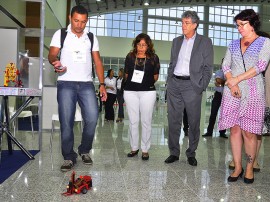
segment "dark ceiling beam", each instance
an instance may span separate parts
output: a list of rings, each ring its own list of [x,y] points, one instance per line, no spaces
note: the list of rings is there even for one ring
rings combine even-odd
[[[96,3],[97,7],[97,11],[100,11],[99,3],[97,1]]]
[[[108,4],[108,0],[105,0],[106,6],[106,10],[110,9],[109,8]]]
[[[87,0],[87,6],[88,12],[91,12],[90,4],[89,0]]]
[[[7,10],[2,6],[0,4],[0,11],[1,11],[9,18],[19,26],[22,28],[23,28],[27,27],[21,23],[18,19]]]
[[[117,6],[117,0],[113,0],[114,4],[114,7],[116,10]]]

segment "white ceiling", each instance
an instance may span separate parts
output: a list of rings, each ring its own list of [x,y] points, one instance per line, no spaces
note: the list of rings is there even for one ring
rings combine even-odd
[[[269,4],[270,0],[102,0],[98,1],[94,0],[75,0],[75,1],[77,5],[82,5],[89,11],[89,15],[91,16],[100,13],[116,12],[126,10],[130,10],[141,9],[145,7],[144,2],[146,1],[150,2],[148,7],[159,7],[178,6],[180,5],[187,6],[206,5],[204,4],[213,5],[232,5],[236,4],[238,5],[245,4],[254,5]]]

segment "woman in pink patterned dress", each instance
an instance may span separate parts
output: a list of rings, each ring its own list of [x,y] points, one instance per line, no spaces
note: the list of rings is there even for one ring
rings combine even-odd
[[[223,95],[219,121],[219,130],[222,130],[230,128],[230,139],[232,152],[235,165],[235,170],[228,178],[229,182],[237,181],[240,176],[241,178],[244,172],[242,165],[242,151],[243,139],[247,159],[246,170],[244,178],[244,182],[249,184],[254,182],[253,163],[256,155],[257,139],[257,135],[261,134],[263,126],[265,106],[265,98],[263,76],[261,72],[263,72],[267,66],[270,58],[270,40],[267,38],[258,36],[256,33],[259,29],[260,25],[259,16],[251,9],[247,9],[240,12],[234,19],[239,32],[243,38],[231,42],[227,50],[222,66],[225,75],[227,80]]]

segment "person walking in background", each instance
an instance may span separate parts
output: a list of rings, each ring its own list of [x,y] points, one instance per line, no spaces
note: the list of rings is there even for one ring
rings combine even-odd
[[[179,138],[181,129],[184,107],[187,113],[189,126],[189,132],[188,136],[189,140],[189,145],[186,154],[189,164],[193,166],[197,166],[196,151],[199,142],[200,134],[200,124],[201,108],[202,94],[209,84],[212,75],[213,63],[213,48],[211,40],[207,37],[198,34],[196,31],[199,24],[199,17],[195,11],[186,11],[181,15],[182,23],[182,28],[183,36],[176,37],[173,41],[171,51],[171,57],[168,71],[167,86],[168,118],[169,135],[168,136],[168,144],[170,152],[170,156],[165,161],[165,163],[172,163],[177,160],[179,160],[180,151]]]
[[[96,96],[98,100],[99,104],[99,112],[102,112],[102,104],[103,106],[102,96],[100,94],[99,90],[97,90],[96,91]],[[98,89],[100,88],[100,84],[98,87]]]
[[[266,68],[269,62],[270,56],[270,40],[267,38],[258,36],[256,32],[260,29],[260,22],[258,14],[252,9],[247,9],[242,11],[234,17],[234,21],[242,37],[231,42],[227,50],[222,66],[226,79],[220,112],[219,123],[219,129],[222,130],[230,128],[230,139],[235,168],[233,172],[228,178],[228,182],[235,182],[243,175],[244,171],[242,167],[242,151],[243,139],[247,161],[246,170],[244,177],[244,182],[249,184],[254,182],[253,164],[256,157],[257,143],[257,135],[261,135],[263,126],[265,107],[265,95],[263,77],[262,73]]]
[[[105,103],[105,120],[108,121],[114,121],[115,116],[114,115],[114,109],[113,107],[116,100],[116,91],[117,93],[116,86],[116,79],[114,76],[114,71],[113,69],[109,69],[107,72],[107,75],[105,79],[105,85],[107,93],[107,99]]]
[[[118,72],[117,85],[117,93],[118,109],[118,117],[116,121],[118,124],[118,122],[122,122],[124,118],[124,111],[123,106],[124,102],[123,93],[123,89],[125,81],[124,73],[124,69],[122,68],[120,68]]]
[[[204,134],[203,137],[208,137],[213,135],[213,131],[216,120],[217,115],[221,104],[223,90],[225,82],[225,78],[222,69],[220,69],[216,71],[215,76],[215,91],[213,99],[211,105],[211,111],[209,119],[209,123],[207,129],[207,133]],[[225,133],[226,133],[226,130],[220,130],[219,133],[220,133],[220,137],[227,138],[228,138]],[[222,60],[223,62],[223,59]]]
[[[84,124],[83,129],[81,143],[78,148],[78,152],[81,157],[84,164],[92,164],[92,160],[89,154],[90,150],[91,150],[98,118],[98,105],[95,92],[95,88],[92,79],[92,60],[94,61],[98,78],[100,83],[100,88],[99,90],[104,102],[107,98],[107,94],[104,85],[104,70],[99,52],[99,46],[97,38],[93,35],[93,45],[91,42],[85,29],[88,19],[88,11],[82,6],[76,6],[72,8],[69,18],[71,23],[67,28],[67,33],[61,52],[60,61],[58,58],[61,46],[61,30],[56,31],[52,38],[48,58],[49,62],[53,65],[54,69],[58,74],[57,85],[57,93],[58,109],[61,134],[61,142],[62,154],[64,158],[64,162],[61,167],[61,171],[70,171],[76,162],[77,154],[74,150],[74,134],[73,129],[77,101],[81,109]]]
[[[129,141],[130,139],[131,152],[126,155],[129,157],[133,157],[137,155],[139,151],[139,123],[141,118],[142,133],[141,131],[141,140],[142,160],[149,160],[149,151],[151,143],[152,116],[156,99],[156,89],[154,84],[158,79],[160,67],[159,58],[155,53],[154,46],[151,39],[147,34],[141,33],[134,39],[132,44],[133,48],[127,55],[125,61],[125,68],[126,84],[124,88],[124,98],[129,118]]]

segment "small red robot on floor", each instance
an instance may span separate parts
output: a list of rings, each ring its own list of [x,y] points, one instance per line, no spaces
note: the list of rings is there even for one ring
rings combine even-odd
[[[86,194],[89,189],[91,189],[92,185],[92,180],[91,176],[81,176],[75,180],[75,172],[73,171],[71,175],[71,177],[68,185],[67,186],[67,192],[63,193],[63,195],[68,196],[74,194],[74,193],[79,194],[81,193]]]

